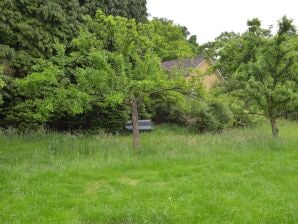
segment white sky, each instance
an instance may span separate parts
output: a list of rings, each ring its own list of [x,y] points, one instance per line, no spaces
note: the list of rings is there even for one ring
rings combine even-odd
[[[297,27],[298,21],[298,0],[147,0],[148,13],[154,17],[162,17],[173,20],[177,24],[186,26],[191,33],[197,35],[199,44],[211,41],[221,33],[227,31],[242,32],[246,30],[246,24],[247,20],[257,17],[262,21],[263,27],[268,28],[269,25],[274,25],[275,29],[278,20],[285,15],[294,20],[294,23]]]

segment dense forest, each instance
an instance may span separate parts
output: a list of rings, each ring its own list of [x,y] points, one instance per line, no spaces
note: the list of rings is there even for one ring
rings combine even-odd
[[[114,132],[121,132],[126,121],[130,119],[132,104],[136,104],[140,118],[149,118],[159,122],[169,122],[191,126],[200,132],[217,132],[228,126],[244,126],[254,123],[261,116],[270,120],[274,136],[278,134],[276,120],[281,117],[294,118],[293,112],[297,112],[298,98],[298,41],[297,32],[291,20],[285,17],[280,20],[278,33],[273,34],[270,29],[263,29],[258,19],[248,20],[248,30],[242,34],[224,32],[215,41],[199,46],[196,37],[190,34],[186,27],[180,26],[169,20],[156,18],[147,20],[146,0],[51,0],[47,1],[35,0],[1,0],[0,5],[1,12],[0,21],[0,126],[4,128],[13,127],[22,131],[43,128],[58,130],[80,130]],[[202,86],[198,75],[191,82],[187,81],[179,71],[166,72],[160,66],[162,61],[173,59],[190,58],[202,54],[211,58],[215,63],[214,69],[219,69],[225,81],[211,91],[206,91]]]

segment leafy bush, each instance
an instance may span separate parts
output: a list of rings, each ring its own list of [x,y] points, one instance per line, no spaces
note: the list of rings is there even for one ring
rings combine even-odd
[[[194,105],[193,104],[192,113],[192,119],[191,124],[195,129],[201,133],[206,132],[219,132],[229,125],[230,124],[231,124],[233,114],[232,113],[228,106],[227,106],[222,103],[216,101],[213,101],[209,102],[201,102]]]
[[[61,130],[81,131],[91,133],[98,133],[99,130],[106,133],[114,133],[123,131],[125,122],[129,119],[129,109],[124,105],[119,105],[114,107],[104,107],[94,106],[91,110],[87,111],[82,114],[78,114],[73,116],[70,116],[66,114],[61,116],[58,115],[53,118],[47,125],[50,129]]]
[[[259,121],[264,119],[263,117],[249,113],[248,112],[248,111],[243,108],[245,108],[244,103],[243,101],[230,97],[229,100],[229,107],[231,110],[233,114],[233,126],[236,127],[243,127],[252,126],[258,123]]]
[[[154,121],[157,123],[174,123],[182,125],[186,125],[187,123],[187,118],[189,111],[185,96],[181,95],[180,93],[170,92],[156,98],[155,97],[153,103],[152,101],[153,114],[152,116]]]

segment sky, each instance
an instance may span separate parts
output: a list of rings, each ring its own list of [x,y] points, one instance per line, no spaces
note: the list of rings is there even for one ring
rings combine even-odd
[[[147,4],[148,12],[151,17],[161,17],[173,20],[177,24],[184,26],[186,26],[191,33],[197,35],[198,43],[202,44],[206,42],[211,41],[225,31],[243,32],[247,29],[246,24],[247,20],[257,17],[261,20],[264,28],[267,28],[271,25],[273,25],[273,31],[276,31],[277,21],[285,15],[289,18],[294,19],[294,25],[298,25],[298,0],[147,0]]]

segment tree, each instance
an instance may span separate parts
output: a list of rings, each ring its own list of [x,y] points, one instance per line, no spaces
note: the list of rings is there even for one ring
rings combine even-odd
[[[154,43],[153,49],[161,59],[162,61],[180,58],[193,57],[198,53],[198,46],[196,42],[196,38],[193,34],[188,40],[189,32],[186,27],[183,27],[179,25],[174,24],[172,20],[154,18],[148,25],[148,30],[151,32],[147,32],[147,37]]]
[[[124,17],[131,19],[134,19],[139,22],[146,22],[147,20],[147,15],[146,0],[79,0],[80,4],[82,7],[84,14],[90,15],[91,17],[95,16],[97,10],[100,9],[107,15],[119,16]]]
[[[97,9],[102,8],[108,14],[123,16],[136,19],[138,21],[145,22],[147,17],[146,0],[62,0],[49,0],[45,1],[41,0],[1,0],[0,3],[0,64],[5,65],[5,74],[10,69],[9,75],[14,75],[19,77],[23,77],[32,72],[31,68],[36,63],[38,58],[50,58],[55,51],[54,46],[57,42],[66,45],[79,33],[79,29],[82,24],[84,14],[94,17]]]
[[[212,58],[213,60],[217,60],[220,55],[219,55],[223,47],[224,46],[236,39],[240,37],[240,34],[239,34],[232,32],[223,32],[217,37],[216,37],[214,41],[208,42],[200,46],[199,49],[203,54],[206,54],[206,56]]]
[[[283,16],[281,20],[278,21],[278,27],[279,25],[278,31],[278,35],[280,35],[280,36],[285,34],[292,35],[296,35],[297,30],[295,26],[293,24],[293,20],[289,19],[285,16]]]
[[[174,90],[176,87],[171,80],[169,80],[161,68],[158,56],[154,53],[153,44],[147,36],[148,28],[151,27],[146,24],[137,24],[134,20],[130,20],[122,17],[105,16],[101,11],[98,11],[95,20],[89,18],[86,27],[85,32],[90,34],[90,32],[95,33],[97,38],[101,41],[103,49],[111,52],[114,57],[117,57],[119,69],[119,74],[123,75],[120,89],[118,91],[122,103],[128,103],[131,108],[131,116],[133,127],[133,147],[136,151],[140,145],[139,140],[138,117],[138,107],[142,102],[145,97],[150,97],[151,94],[164,91]],[[96,28],[100,26],[100,30]]]
[[[279,32],[273,37],[264,32],[260,28],[260,24],[256,19],[251,23],[247,23],[250,25],[249,30],[234,42],[225,46],[222,50],[223,55],[236,54],[236,59],[227,62],[227,57],[221,57],[219,61],[220,65],[227,64],[224,68],[226,79],[224,83],[224,91],[232,94],[240,98],[245,102],[246,108],[250,113],[264,116],[270,121],[273,136],[278,136],[277,120],[291,105],[298,97],[298,90],[297,86],[298,80],[298,40],[297,36],[293,31],[293,26],[291,20],[284,18],[279,22]],[[242,52],[238,55],[240,48]]]
[[[54,44],[57,42],[61,42],[65,44],[73,38],[77,34],[80,23],[80,19],[82,15],[80,12],[80,6],[76,0],[61,1],[55,0],[44,1],[40,0],[26,0],[22,1],[14,0],[4,0],[0,2],[1,17],[0,15],[0,46],[0,57],[3,57],[3,52],[9,50],[13,52],[8,56],[4,57],[9,60],[9,63],[5,66],[11,66],[16,69],[15,74],[18,76],[22,76],[26,75],[28,71],[31,71],[31,66],[36,62],[37,58],[48,57],[52,56],[54,49]]]

